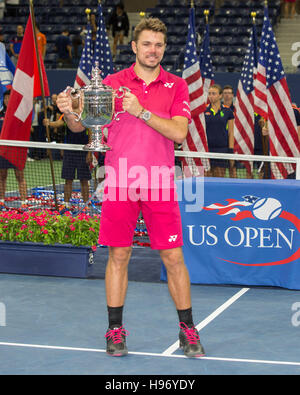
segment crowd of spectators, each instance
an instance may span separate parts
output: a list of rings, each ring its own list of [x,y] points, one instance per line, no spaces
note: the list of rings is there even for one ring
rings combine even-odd
[[[62,23],[60,34],[56,34],[55,41],[47,37],[50,34],[42,29],[45,28],[44,22],[42,28],[40,28],[39,18],[36,17],[38,44],[47,68],[48,64],[55,68],[76,68],[78,67],[84,45],[87,31],[85,22],[82,26],[77,26],[76,31],[70,31],[69,25]],[[111,13],[107,18],[106,22],[108,35],[111,39],[111,44],[114,58],[117,51],[117,44],[124,44],[124,37],[128,36],[129,30],[129,19],[122,2],[119,2]],[[14,64],[16,65],[24,34],[25,25],[18,24],[14,35],[5,31],[0,25],[0,40],[5,44],[6,49]],[[21,6],[18,1],[0,0],[0,21],[4,18],[12,16],[17,16],[17,9]],[[95,42],[97,29],[96,12],[90,14],[90,21],[92,29],[92,46]],[[65,6],[63,0],[59,0],[57,6],[61,7]],[[82,19],[84,22],[86,18],[83,13]]]

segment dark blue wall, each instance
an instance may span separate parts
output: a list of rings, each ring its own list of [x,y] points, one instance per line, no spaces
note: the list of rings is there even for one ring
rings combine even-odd
[[[51,93],[58,93],[65,89],[68,85],[73,87],[76,74],[76,70],[48,70],[47,73],[50,90]],[[291,96],[293,102],[297,103],[298,107],[300,107],[300,74],[287,74],[287,80]],[[223,86],[228,84],[233,86],[234,90],[236,91],[237,86],[240,75],[239,73],[216,73],[215,78],[215,82]]]

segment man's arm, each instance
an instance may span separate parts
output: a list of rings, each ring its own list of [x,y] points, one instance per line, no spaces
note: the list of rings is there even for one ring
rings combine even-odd
[[[183,143],[187,135],[188,131],[188,119],[182,116],[174,116],[173,118],[169,119],[162,118],[152,113],[150,119],[146,121],[147,125],[151,127],[158,132],[167,138],[179,144]],[[130,92],[126,92],[123,101],[123,109],[133,116],[139,117],[143,109],[136,96]]]
[[[64,92],[62,92],[58,95],[57,100],[57,105],[60,111],[64,114],[64,118],[67,125],[72,132],[81,132],[85,130],[86,129],[81,123],[81,122],[76,120],[77,118],[72,114],[70,113],[74,110],[72,110],[72,101],[71,97]]]
[[[230,149],[234,149],[234,119],[230,119],[228,122],[228,137],[229,147]]]

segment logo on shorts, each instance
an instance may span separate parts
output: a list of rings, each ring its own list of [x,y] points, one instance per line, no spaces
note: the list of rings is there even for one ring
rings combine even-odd
[[[167,241],[171,242],[175,242],[178,236],[179,235],[170,235],[169,240]]]

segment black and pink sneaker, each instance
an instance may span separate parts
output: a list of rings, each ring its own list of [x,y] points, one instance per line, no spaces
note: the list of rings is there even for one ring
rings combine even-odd
[[[199,334],[197,330],[194,326],[188,327],[185,323],[181,322],[180,322],[179,326],[180,326],[179,338],[180,348],[182,348],[185,355],[185,356],[190,357],[201,357],[205,356],[205,352],[203,347],[200,342],[200,339]]]
[[[107,340],[107,344],[106,351],[109,355],[114,356],[123,356],[128,354],[128,350],[126,344],[126,337],[129,333],[121,326],[119,327],[109,328],[107,331],[105,336]]]

